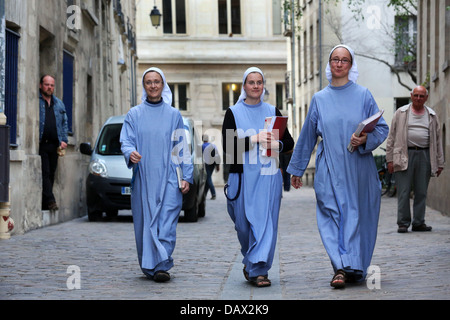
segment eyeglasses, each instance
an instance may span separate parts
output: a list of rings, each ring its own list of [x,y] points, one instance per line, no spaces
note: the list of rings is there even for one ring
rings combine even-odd
[[[248,81],[247,84],[251,86],[254,86],[256,84],[258,86],[264,85],[263,84],[263,82],[261,81],[256,81],[258,82],[252,81]]]
[[[412,95],[416,98],[425,98],[426,96],[427,95],[414,94]]]
[[[340,62],[344,65],[346,65],[352,62],[348,59],[342,59],[332,58],[334,59],[330,59],[330,62],[334,64],[338,64]]]
[[[151,86],[153,84],[157,86],[159,86],[162,82],[157,80],[155,81],[146,81],[145,84],[147,86]]]

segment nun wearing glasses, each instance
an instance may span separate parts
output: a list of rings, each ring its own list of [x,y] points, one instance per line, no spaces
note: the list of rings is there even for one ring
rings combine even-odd
[[[389,128],[382,116],[373,131],[357,137],[353,134],[361,121],[377,113],[379,109],[372,95],[368,89],[357,84],[358,71],[353,50],[345,45],[338,45],[331,50],[326,71],[327,78],[330,82],[328,86],[314,95],[287,171],[292,175],[291,183],[294,188],[299,188],[303,185],[301,179],[308,165],[311,156],[319,137],[321,138],[316,152],[316,164],[314,182],[317,204],[317,223],[323,244],[330,259],[334,272],[330,285],[335,288],[344,288],[346,283],[363,281],[372,258],[376,240],[381,198],[381,187],[372,153],[387,137]],[[351,153],[347,148],[349,141],[355,150]]]
[[[281,116],[280,111],[273,106],[263,101],[265,81],[264,74],[259,68],[251,67],[244,72],[241,94],[237,103],[226,111],[222,129],[223,145],[226,163],[230,165],[230,173],[226,187],[227,205],[228,212],[235,226],[243,257],[243,272],[246,279],[258,287],[270,286],[271,282],[268,276],[268,272],[272,265],[276,245],[278,222],[282,191],[282,178],[277,160],[279,152],[286,152],[292,150],[294,142],[287,128],[282,139],[278,141],[275,133],[264,131],[265,117]],[[272,149],[272,158],[262,155],[262,149]]]
[[[193,166],[187,144],[182,117],[179,111],[171,106],[172,100],[172,94],[163,73],[160,69],[153,67],[145,71],[142,80],[143,91],[142,96],[142,103],[130,109],[125,118],[120,138],[122,151],[124,155],[127,166],[133,170],[131,203],[138,259],[142,271],[149,278],[157,282],[164,282],[171,279],[168,270],[173,267],[173,260],[171,256],[175,248],[177,223],[182,204],[182,194],[189,192],[189,183],[192,183]],[[177,167],[182,169],[182,180],[180,189],[177,176]]]

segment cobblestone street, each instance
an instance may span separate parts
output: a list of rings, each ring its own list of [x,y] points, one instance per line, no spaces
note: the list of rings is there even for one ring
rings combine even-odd
[[[428,208],[425,222],[433,227],[432,232],[409,232],[405,234],[397,234],[396,217],[396,198],[382,197],[382,203],[377,242],[372,263],[380,272],[376,287],[370,290],[367,284],[349,285],[343,290],[332,289],[329,285],[332,275],[331,265],[321,242],[315,219],[315,196],[312,188],[305,188],[284,193],[280,215],[279,236],[275,261],[269,275],[273,286],[265,288],[255,288],[246,282],[242,274],[241,256],[234,227],[226,211],[226,202],[219,186],[217,200],[207,200],[206,216],[195,223],[179,222],[177,232],[177,244],[174,254],[175,267],[171,270],[172,280],[167,283],[156,283],[145,278],[139,268],[135,247],[133,226],[130,212],[124,211],[114,221],[89,222],[86,216],[72,221],[35,230],[0,241],[0,299],[5,300],[25,299],[30,300],[144,300],[290,300],[307,299],[312,300],[361,299],[365,300],[422,299],[449,300],[450,293],[450,218]],[[75,282],[73,275],[78,272],[80,282]]]

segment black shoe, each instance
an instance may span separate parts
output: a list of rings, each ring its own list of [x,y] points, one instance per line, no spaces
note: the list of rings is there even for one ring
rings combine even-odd
[[[55,211],[59,209],[55,201],[51,202],[48,205],[48,209],[52,211]]]
[[[432,227],[430,226],[425,225],[427,224],[421,224],[423,225],[416,226],[412,226],[412,231],[431,231],[432,229]]]
[[[158,271],[154,274],[153,279],[156,282],[166,282],[170,280],[170,274],[168,272],[164,271]]]
[[[398,233],[407,233],[408,231],[408,227],[406,226],[399,226],[398,229]]]

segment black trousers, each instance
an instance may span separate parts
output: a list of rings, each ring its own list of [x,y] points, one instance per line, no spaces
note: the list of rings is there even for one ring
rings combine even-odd
[[[57,165],[58,159],[57,149],[59,144],[46,141],[42,141],[39,146],[39,155],[41,156],[42,182],[42,209],[48,209],[48,204],[55,201],[55,198],[53,192],[53,187]]]

